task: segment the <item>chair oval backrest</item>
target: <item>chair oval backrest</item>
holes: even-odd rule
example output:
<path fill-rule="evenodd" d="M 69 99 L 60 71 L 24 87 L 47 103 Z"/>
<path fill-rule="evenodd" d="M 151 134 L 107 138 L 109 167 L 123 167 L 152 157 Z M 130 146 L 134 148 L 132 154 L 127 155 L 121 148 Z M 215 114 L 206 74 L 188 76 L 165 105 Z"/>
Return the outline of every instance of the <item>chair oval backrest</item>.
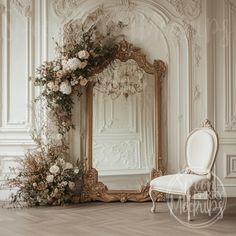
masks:
<path fill-rule="evenodd" d="M 192 131 L 188 137 L 186 143 L 186 153 L 187 165 L 190 170 L 197 174 L 201 175 L 206 174 L 210 172 L 214 163 L 218 149 L 218 137 L 216 133 L 212 128 L 204 127 L 202 128 L 198 128 Z"/>

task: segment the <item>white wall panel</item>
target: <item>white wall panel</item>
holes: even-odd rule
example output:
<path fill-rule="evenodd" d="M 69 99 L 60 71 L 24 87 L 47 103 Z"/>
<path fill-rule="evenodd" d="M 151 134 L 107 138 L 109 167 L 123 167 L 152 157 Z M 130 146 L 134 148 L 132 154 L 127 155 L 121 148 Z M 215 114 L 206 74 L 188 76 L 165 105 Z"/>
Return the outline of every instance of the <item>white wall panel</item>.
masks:
<path fill-rule="evenodd" d="M 236 196 L 236 174 L 235 176 L 236 140 L 235 118 L 236 104 L 235 90 L 236 88 L 236 75 L 234 66 L 236 62 L 236 1 L 226 0 L 224 1 L 218 1 L 216 5 L 214 16 L 217 24 L 217 28 L 214 35 L 215 39 L 215 79 L 216 83 L 215 90 L 215 116 L 216 126 L 220 139 L 220 147 L 216 163 L 216 174 L 222 181 L 228 192 L 229 196 Z"/>

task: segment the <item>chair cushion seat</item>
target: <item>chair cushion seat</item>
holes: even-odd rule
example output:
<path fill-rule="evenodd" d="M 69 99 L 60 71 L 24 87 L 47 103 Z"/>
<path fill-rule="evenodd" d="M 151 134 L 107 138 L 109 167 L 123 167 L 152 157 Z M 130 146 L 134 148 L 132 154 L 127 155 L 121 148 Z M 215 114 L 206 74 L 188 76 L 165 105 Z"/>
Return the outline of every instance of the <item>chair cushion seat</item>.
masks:
<path fill-rule="evenodd" d="M 150 182 L 150 185 L 151 189 L 156 190 L 162 192 L 176 194 L 183 194 L 185 195 L 192 185 L 197 184 L 207 181 L 208 181 L 207 176 L 203 176 L 191 174 L 183 174 L 166 175 L 164 176 L 158 177 L 154 179 Z"/>

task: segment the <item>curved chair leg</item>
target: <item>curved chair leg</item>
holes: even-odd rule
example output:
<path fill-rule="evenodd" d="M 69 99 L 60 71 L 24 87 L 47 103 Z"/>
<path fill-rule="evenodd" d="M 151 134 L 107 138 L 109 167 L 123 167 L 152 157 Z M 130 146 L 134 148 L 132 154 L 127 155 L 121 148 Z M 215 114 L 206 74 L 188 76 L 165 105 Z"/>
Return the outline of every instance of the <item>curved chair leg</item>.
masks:
<path fill-rule="evenodd" d="M 211 216 L 211 212 L 212 208 L 211 210 L 212 202 L 212 184 L 211 182 L 209 187 L 208 185 L 207 194 L 207 205 L 208 215 Z"/>
<path fill-rule="evenodd" d="M 183 210 L 184 212 L 187 211 L 187 198 L 184 194 L 183 199 L 183 205 L 184 203 Z"/>
<path fill-rule="evenodd" d="M 186 196 L 187 198 L 187 207 L 188 219 L 188 223 L 191 219 L 190 214 L 190 208 L 191 198 L 191 194 L 189 193 L 188 192 Z"/>
<path fill-rule="evenodd" d="M 156 200 L 157 198 L 155 194 L 151 188 L 149 190 L 149 194 L 152 201 L 153 207 L 152 205 L 151 212 L 154 213 L 156 212 Z"/>

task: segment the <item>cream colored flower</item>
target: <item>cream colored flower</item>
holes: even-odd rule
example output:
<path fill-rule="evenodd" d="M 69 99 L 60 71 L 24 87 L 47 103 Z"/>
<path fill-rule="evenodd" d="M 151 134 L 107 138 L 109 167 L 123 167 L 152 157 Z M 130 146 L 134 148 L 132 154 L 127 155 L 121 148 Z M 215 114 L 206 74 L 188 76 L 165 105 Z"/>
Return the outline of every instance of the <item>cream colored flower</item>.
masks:
<path fill-rule="evenodd" d="M 49 82 L 47 83 L 47 87 L 51 90 L 52 90 L 54 86 L 54 82 L 50 81 L 52 82 Z"/>
<path fill-rule="evenodd" d="M 81 62 L 79 63 L 79 67 L 80 69 L 84 69 L 87 65 L 88 62 L 86 61 Z"/>
<path fill-rule="evenodd" d="M 54 191 L 55 196 L 59 191 L 58 188 L 55 188 Z"/>
<path fill-rule="evenodd" d="M 57 174 L 60 170 L 60 168 L 56 165 L 54 165 L 50 167 L 49 171 L 53 174 Z"/>
<path fill-rule="evenodd" d="M 74 86 L 78 84 L 79 83 L 78 80 L 74 79 L 70 82 L 72 86 Z"/>
<path fill-rule="evenodd" d="M 36 74 L 35 79 L 42 79 L 42 75 L 40 74 Z"/>
<path fill-rule="evenodd" d="M 77 174 L 79 173 L 79 168 L 76 167 L 74 170 L 74 173 Z"/>
<path fill-rule="evenodd" d="M 89 57 L 89 52 L 85 50 L 82 50 L 78 52 L 78 57 L 81 59 L 88 59 Z"/>
<path fill-rule="evenodd" d="M 61 62 L 62 66 L 63 66 L 67 64 L 67 59 L 65 58 L 64 59 L 63 58 Z"/>
<path fill-rule="evenodd" d="M 60 86 L 60 92 L 62 92 L 62 93 L 67 95 L 71 94 L 72 90 L 72 88 L 68 81 L 64 82 L 62 82 Z"/>
<path fill-rule="evenodd" d="M 33 185 L 34 189 L 35 188 L 37 187 L 37 183 L 34 182 Z"/>
<path fill-rule="evenodd" d="M 56 92 L 59 91 L 60 87 L 58 85 L 54 85 L 52 89 L 55 93 Z"/>
<path fill-rule="evenodd" d="M 54 72 L 55 70 L 55 72 L 60 70 L 60 65 L 59 67 L 58 65 L 54 67 L 53 70 Z"/>
<path fill-rule="evenodd" d="M 47 175 L 46 179 L 48 183 L 49 183 L 53 182 L 54 178 L 54 176 L 52 175 Z"/>
<path fill-rule="evenodd" d="M 42 200 L 38 195 L 36 198 L 38 202 L 41 202 Z"/>
<path fill-rule="evenodd" d="M 82 76 L 79 77 L 80 84 L 81 86 L 85 86 L 88 82 L 88 80 Z"/>
<path fill-rule="evenodd" d="M 63 67 L 63 69 L 67 70 L 71 70 L 73 71 L 80 67 L 81 62 L 78 58 L 74 57 L 76 58 L 70 58 L 67 62 Z"/>
<path fill-rule="evenodd" d="M 71 190 L 74 190 L 75 186 L 75 183 L 71 181 L 69 181 L 68 185 Z"/>
<path fill-rule="evenodd" d="M 65 164 L 65 160 L 63 158 L 59 158 L 58 160 L 61 165 L 64 165 Z"/>
<path fill-rule="evenodd" d="M 48 194 L 47 199 L 50 203 L 52 200 L 52 199 Z"/>
<path fill-rule="evenodd" d="M 89 52 L 92 57 L 95 57 L 96 55 L 96 53 L 92 50 L 89 51 Z"/>
<path fill-rule="evenodd" d="M 61 185 L 64 187 L 69 183 L 67 181 L 63 181 L 62 183 L 61 181 Z"/>

